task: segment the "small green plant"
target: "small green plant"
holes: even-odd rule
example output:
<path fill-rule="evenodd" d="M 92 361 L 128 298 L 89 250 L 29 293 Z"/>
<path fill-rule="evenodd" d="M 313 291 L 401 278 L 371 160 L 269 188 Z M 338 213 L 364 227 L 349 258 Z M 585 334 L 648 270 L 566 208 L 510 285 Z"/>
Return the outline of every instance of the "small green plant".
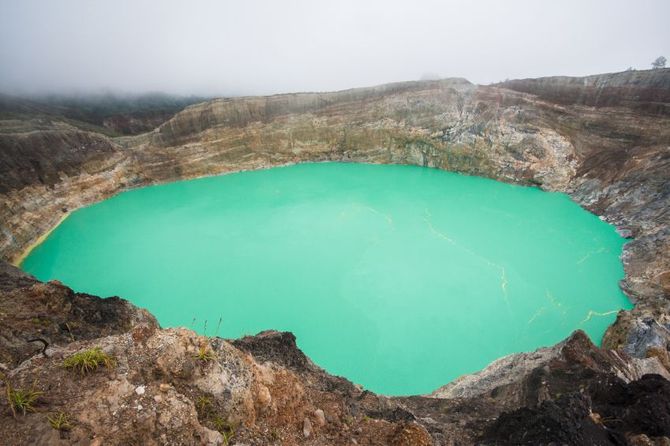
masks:
<path fill-rule="evenodd" d="M 37 390 L 34 382 L 30 389 L 13 388 L 8 382 L 6 383 L 7 399 L 12 412 L 13 416 L 16 417 L 17 412 L 21 412 L 24 416 L 29 412 L 35 412 L 34 405 L 42 394 L 44 393 Z"/>
<path fill-rule="evenodd" d="M 208 412 L 211 408 L 212 406 L 212 402 L 210 398 L 206 396 L 200 396 L 196 401 L 195 405 L 199 412 L 204 414 Z"/>
<path fill-rule="evenodd" d="M 223 444 L 227 446 L 232 438 L 235 434 L 235 430 L 234 426 L 218 415 L 214 415 L 211 420 L 216 430 L 222 434 L 223 438 Z"/>
<path fill-rule="evenodd" d="M 70 422 L 69 415 L 63 412 L 59 412 L 52 415 L 47 416 L 48 421 L 51 427 L 59 431 L 70 431 L 73 427 L 72 423 Z"/>
<path fill-rule="evenodd" d="M 203 362 L 208 362 L 216 359 L 216 356 L 214 352 L 213 352 L 205 346 L 200 346 L 202 347 L 199 347 L 197 354 L 196 352 L 195 358 Z"/>
<path fill-rule="evenodd" d="M 82 374 L 90 373 L 96 370 L 101 366 L 108 368 L 113 368 L 115 364 L 114 358 L 102 351 L 100 347 L 96 347 L 91 349 L 75 353 L 71 356 L 65 359 L 63 363 L 64 367 L 76 370 Z"/>
<path fill-rule="evenodd" d="M 51 324 L 50 320 L 43 318 L 35 317 L 31 319 L 31 323 L 34 325 L 38 326 L 47 327 Z"/>

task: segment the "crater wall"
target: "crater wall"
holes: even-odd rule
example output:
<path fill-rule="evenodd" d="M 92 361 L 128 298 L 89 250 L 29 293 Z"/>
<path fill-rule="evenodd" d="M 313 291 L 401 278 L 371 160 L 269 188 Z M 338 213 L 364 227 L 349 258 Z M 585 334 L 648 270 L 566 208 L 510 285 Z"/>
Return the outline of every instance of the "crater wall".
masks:
<path fill-rule="evenodd" d="M 591 444 L 607 444 L 618 431 L 625 442 L 638 435 L 669 436 L 662 403 L 650 397 L 668 392 L 670 334 L 670 69 L 659 69 L 574 78 L 559 77 L 509 81 L 496 85 L 478 86 L 461 79 L 401 83 L 329 93 L 301 93 L 270 96 L 219 99 L 187 107 L 153 131 L 134 137 L 109 138 L 52 118 L 0 120 L 0 295 L 6 308 L 0 320 L 13 334 L 0 339 L 3 363 L 10 379 L 22 382 L 37 374 L 47 382 L 65 379 L 49 362 L 20 344 L 23 336 L 53 336 L 54 351 L 61 355 L 96 342 L 117 353 L 132 374 L 112 379 L 110 391 L 131 402 L 136 399 L 130 381 L 160 388 L 161 380 L 171 383 L 165 394 L 175 415 L 197 436 L 183 441 L 219 442 L 210 420 L 195 407 L 198 392 L 206 392 L 257 439 L 284 424 L 293 429 L 285 444 L 300 444 L 316 438 L 344 445 L 359 432 L 373 444 L 456 444 L 512 442 L 525 419 L 542 428 L 525 427 L 536 438 L 580 438 Z M 123 301 L 105 303 L 104 331 L 96 341 L 87 317 L 77 319 L 82 339 L 75 339 L 62 330 L 68 315 L 41 324 L 31 325 L 28 310 L 13 314 L 8 308 L 20 304 L 34 308 L 64 305 L 94 314 L 100 302 L 74 292 L 59 284 L 40 284 L 9 266 L 71 211 L 134 187 L 210 175 L 310 161 L 334 161 L 416 164 L 566 192 L 582 206 L 616 225 L 623 234 L 632 238 L 622 254 L 626 276 L 620 285 L 636 305 L 632 311 L 622 311 L 597 348 L 579 332 L 554 347 L 500 359 L 479 373 L 461 378 L 428 396 L 390 399 L 365 392 L 316 368 L 284 334 L 267 334 L 232 342 L 199 339 L 190 333 L 158 329 L 154 321 Z M 215 373 L 182 375 L 184 364 L 156 346 L 177 343 L 186 351 L 206 341 L 219 353 Z M 629 419 L 637 408 L 620 414 L 615 404 L 637 405 L 637 395 L 656 405 L 660 418 Z M 69 389 L 83 398 L 79 413 L 96 397 L 95 388 Z M 98 410 L 86 424 L 94 433 L 105 414 Z M 156 360 L 165 365 L 156 375 L 141 371 Z M 602 413 L 628 424 L 615 426 L 592 415 Z M 227 406 L 223 399 L 230 394 L 239 395 L 239 406 Z M 283 384 L 303 389 L 293 400 Z M 123 435 L 111 433 L 110 444 L 123 444 Z M 125 419 L 111 422 L 121 432 L 127 428 Z M 231 378 L 219 387 L 212 387 L 221 374 Z M 159 436 L 173 428 L 155 424 Z M 4 424 L 0 430 L 15 433 L 13 424 Z M 621 395 L 616 404 L 607 395 Z M 652 371 L 659 378 L 642 378 Z M 367 425 L 369 418 L 382 424 Z"/>

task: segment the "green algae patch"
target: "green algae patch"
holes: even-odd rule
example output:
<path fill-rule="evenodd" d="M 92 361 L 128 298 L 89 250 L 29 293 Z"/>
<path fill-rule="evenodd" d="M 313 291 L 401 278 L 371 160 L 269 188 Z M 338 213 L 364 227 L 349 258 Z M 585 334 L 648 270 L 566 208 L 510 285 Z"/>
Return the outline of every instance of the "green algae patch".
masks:
<path fill-rule="evenodd" d="M 624 241 L 611 226 L 574 204 L 567 195 L 413 166 L 322 163 L 233 174 L 137 189 L 72 213 L 21 264 L 25 270 L 43 280 L 58 279 L 77 290 L 104 296 L 119 295 L 155 314 L 163 327 L 186 326 L 205 334 L 231 338 L 268 329 L 293 331 L 301 348 L 320 366 L 377 392 L 396 395 L 427 393 L 465 373 L 474 372 L 503 355 L 555 344 L 576 329 L 583 329 L 597 344 L 618 310 L 632 306 L 617 286 L 624 273 L 619 257 Z"/>

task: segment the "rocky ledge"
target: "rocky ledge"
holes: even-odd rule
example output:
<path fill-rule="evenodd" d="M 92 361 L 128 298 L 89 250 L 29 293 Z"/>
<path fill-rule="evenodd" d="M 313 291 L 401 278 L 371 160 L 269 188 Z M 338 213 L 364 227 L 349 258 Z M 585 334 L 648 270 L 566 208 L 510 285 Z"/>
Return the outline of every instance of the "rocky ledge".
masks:
<path fill-rule="evenodd" d="M 653 70 L 574 78 L 552 78 L 511 81 L 491 86 L 475 86 L 462 79 L 404 83 L 332 93 L 310 93 L 216 100 L 186 108 L 152 132 L 138 136 L 113 139 L 52 118 L 0 120 L 0 324 L 0 366 L 7 397 L 0 404 L 0 441 L 9 444 L 455 444 L 670 444 L 670 231 L 668 210 L 670 202 L 670 70 Z M 72 210 L 132 187 L 186 178 L 307 161 L 325 160 L 417 164 L 490 177 L 569 193 L 576 202 L 611 222 L 632 239 L 623 253 L 626 276 L 621 285 L 636 307 L 620 313 L 598 348 L 579 330 L 557 346 L 499 359 L 479 373 L 465 376 L 425 396 L 392 398 L 376 395 L 319 369 L 297 347 L 291 333 L 267 332 L 237 340 L 202 337 L 184 329 L 161 329 L 152 316 L 119 298 L 102 299 L 74 292 L 60 283 L 40 283 L 9 265 Z M 65 366 L 77 352 L 101 357 L 100 366 L 83 374 Z M 12 404 L 20 396 L 29 406 Z"/>

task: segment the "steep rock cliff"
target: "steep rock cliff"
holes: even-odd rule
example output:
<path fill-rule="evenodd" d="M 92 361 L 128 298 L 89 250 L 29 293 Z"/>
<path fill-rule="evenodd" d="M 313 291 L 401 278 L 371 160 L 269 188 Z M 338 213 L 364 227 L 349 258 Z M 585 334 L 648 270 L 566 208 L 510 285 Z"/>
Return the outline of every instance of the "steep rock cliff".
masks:
<path fill-rule="evenodd" d="M 531 433 L 535 443 L 576 438 L 595 444 L 647 444 L 648 437 L 668 436 L 662 425 L 670 409 L 650 395 L 666 395 L 670 342 L 670 225 L 670 117 L 668 113 L 670 69 L 572 78 L 552 78 L 512 81 L 492 86 L 475 86 L 461 79 L 403 83 L 331 93 L 308 93 L 216 100 L 188 107 L 152 132 L 140 136 L 110 139 L 55 120 L 0 120 L 0 256 L 14 261 L 70 211 L 132 187 L 187 178 L 308 161 L 341 161 L 414 164 L 480 175 L 569 193 L 579 204 L 613 223 L 634 239 L 625 247 L 623 258 L 626 274 L 622 287 L 637 305 L 629 312 L 621 312 L 598 349 L 579 333 L 555 347 L 501 359 L 479 373 L 457 380 L 430 396 L 390 399 L 365 392 L 316 368 L 280 334 L 265 335 L 234 342 L 200 339 L 192 333 L 160 330 L 147 321 L 135 324 L 132 310 L 112 311 L 112 321 L 119 317 L 118 330 L 93 325 L 74 340 L 61 330 L 58 317 L 41 325 L 10 317 L 3 321 L 14 333 L 2 341 L 10 382 L 25 386 L 36 375 L 48 386 L 62 386 L 82 401 L 72 411 L 83 415 L 100 395 L 94 388 L 71 386 L 57 367 L 61 357 L 76 349 L 101 344 L 117 355 L 131 375 L 108 377 L 122 399 L 114 403 L 126 409 L 113 425 L 122 433 L 136 420 L 152 442 L 163 442 L 161 435 L 177 435 L 178 427 L 159 424 L 158 411 L 177 413 L 191 436 L 183 442 L 220 442 L 212 419 L 195 409 L 197 386 L 209 386 L 230 367 L 237 371 L 227 375 L 245 382 L 242 388 L 255 388 L 260 381 L 233 365 L 245 360 L 250 371 L 269 361 L 302 387 L 307 397 L 293 402 L 279 389 L 280 400 L 266 420 L 257 409 L 237 412 L 226 403 L 235 381 L 225 381 L 222 392 L 208 394 L 218 409 L 244 426 L 237 437 L 253 444 L 268 444 L 277 434 L 284 443 L 345 444 L 358 437 L 360 444 L 476 443 L 499 444 L 514 442 L 524 419 L 533 420 L 544 430 Z M 207 342 L 221 355 L 213 377 L 181 379 L 181 367 L 146 375 L 147 357 L 184 364 L 185 359 L 168 358 L 172 352 L 142 347 L 145 337 L 155 345 L 181 344 L 184 358 L 198 343 Z M 3 307 L 37 299 L 43 305 L 81 305 L 90 298 L 76 294 L 57 284 L 37 284 L 3 265 Z M 170 405 L 146 416 L 126 408 L 139 403 L 131 385 L 167 386 L 177 389 L 175 395 L 168 389 Z M 89 419 L 82 415 L 80 438 L 99 434 L 107 412 L 97 409 Z M 41 358 L 37 346 L 21 346 L 22 338 L 41 334 L 51 340 L 55 359 Z M 29 415 L 30 434 L 53 436 L 37 415 Z M 268 404 L 268 393 L 244 390 L 249 407 Z M 645 417 L 641 401 L 649 401 L 660 417 Z M 313 402 L 328 398 L 338 409 L 318 408 Z M 114 432 L 102 441 L 122 443 L 125 437 Z M 108 337 L 90 340 L 96 329 Z M 7 433 L 16 434 L 17 425 L 9 423 Z M 639 379 L 650 371 L 660 377 Z M 287 419 L 287 406 L 298 416 Z M 282 423 L 290 428 L 272 433 Z M 268 387 L 271 402 L 276 392 Z M 58 397 L 46 406 L 57 406 Z M 243 359 L 246 351 L 254 360 Z"/>

